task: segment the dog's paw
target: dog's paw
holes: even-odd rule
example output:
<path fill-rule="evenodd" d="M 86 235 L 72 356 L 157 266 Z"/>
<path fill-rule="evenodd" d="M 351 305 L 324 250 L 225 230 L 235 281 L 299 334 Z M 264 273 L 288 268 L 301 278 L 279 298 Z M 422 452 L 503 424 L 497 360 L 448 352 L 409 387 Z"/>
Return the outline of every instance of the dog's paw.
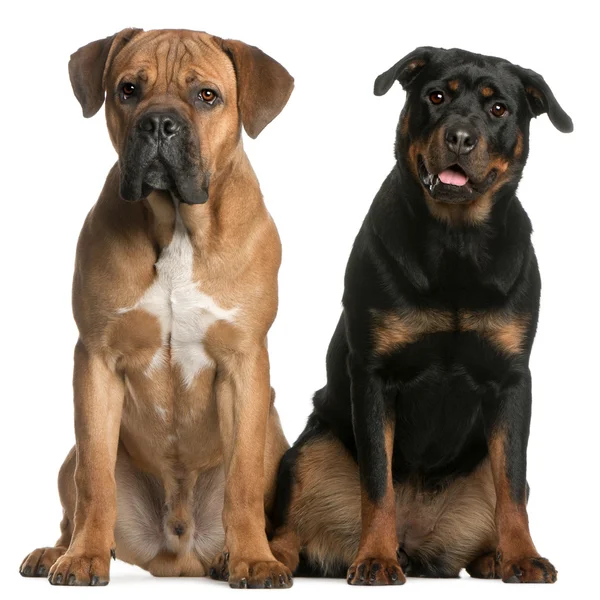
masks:
<path fill-rule="evenodd" d="M 63 556 L 59 558 L 51 568 L 48 576 L 49 582 L 53 585 L 86 586 L 103 586 L 109 584 L 109 579 L 110 555 L 106 556 L 98 556 L 75 554 L 71 554 L 67 552 Z"/>
<path fill-rule="evenodd" d="M 209 574 L 214 580 L 228 581 L 231 588 L 269 589 L 274 588 L 290 588 L 293 583 L 292 573 L 288 567 L 278 561 L 272 561 L 230 560 L 228 552 L 221 552 L 213 562 Z"/>
<path fill-rule="evenodd" d="M 286 541 L 282 539 L 274 539 L 270 544 L 271 551 L 276 560 L 288 567 L 292 573 L 297 569 L 299 562 L 299 548 L 292 544 L 286 543 Z"/>
<path fill-rule="evenodd" d="M 403 585 L 406 581 L 406 577 L 401 567 L 396 558 L 365 558 L 358 559 L 349 567 L 347 575 L 347 582 L 351 585 Z"/>
<path fill-rule="evenodd" d="M 502 580 L 506 583 L 554 583 L 557 579 L 557 571 L 553 565 L 546 559 L 541 557 L 523 557 L 523 558 L 504 560 L 502 562 Z"/>
<path fill-rule="evenodd" d="M 500 578 L 500 569 L 497 560 L 497 553 L 493 551 L 480 556 L 471 562 L 466 568 L 469 575 L 474 578 L 489 579 Z"/>
<path fill-rule="evenodd" d="M 209 570 L 209 575 L 212 579 L 220 581 L 229 581 L 229 552 L 221 552 L 215 557 Z"/>
<path fill-rule="evenodd" d="M 23 561 L 19 570 L 20 574 L 25 577 L 47 577 L 51 567 L 66 551 L 66 547 L 46 547 L 39 548 L 30 553 Z"/>

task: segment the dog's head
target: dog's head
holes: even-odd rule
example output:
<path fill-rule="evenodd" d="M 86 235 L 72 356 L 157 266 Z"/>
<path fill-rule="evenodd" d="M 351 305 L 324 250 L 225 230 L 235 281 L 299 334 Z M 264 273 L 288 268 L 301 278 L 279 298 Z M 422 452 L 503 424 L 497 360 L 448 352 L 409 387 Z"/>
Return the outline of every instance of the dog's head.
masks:
<path fill-rule="evenodd" d="M 573 131 L 572 121 L 560 106 L 543 78 L 536 73 L 499 58 L 484 56 L 457 49 L 450 50 L 422 47 L 409 54 L 375 80 L 375 95 L 384 95 L 396 80 L 408 93 L 397 130 L 396 157 L 399 165 L 414 177 L 422 187 L 429 207 L 435 216 L 450 221 L 458 219 L 473 223 L 485 220 L 492 206 L 496 192 L 509 185 L 516 187 L 527 159 L 530 118 L 546 112 L 556 128 L 563 132 Z"/>
<path fill-rule="evenodd" d="M 70 57 L 69 70 L 72 87 L 86 118 L 96 114 L 106 99 L 106 117 L 111 140 L 118 153 L 121 177 L 121 197 L 132 202 L 143 198 L 153 189 L 168 189 L 182 201 L 190 204 L 203 203 L 208 199 L 207 190 L 211 176 L 222 171 L 234 158 L 240 143 L 242 126 L 253 139 L 283 109 L 293 89 L 293 79 L 281 65 L 258 49 L 235 40 L 224 40 L 204 33 L 182 30 L 143 31 L 138 29 L 126 29 L 111 37 L 93 42 L 81 48 Z"/>

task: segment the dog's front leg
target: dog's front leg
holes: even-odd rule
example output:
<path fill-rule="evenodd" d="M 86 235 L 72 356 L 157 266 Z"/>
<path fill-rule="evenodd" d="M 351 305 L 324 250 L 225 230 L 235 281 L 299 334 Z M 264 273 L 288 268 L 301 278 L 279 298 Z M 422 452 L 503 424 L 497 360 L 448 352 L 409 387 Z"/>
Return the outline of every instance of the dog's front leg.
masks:
<path fill-rule="evenodd" d="M 235 355 L 219 373 L 217 383 L 217 399 L 226 478 L 223 517 L 225 533 L 224 553 L 217 558 L 211 569 L 211 577 L 228 580 L 231 587 L 252 588 L 290 587 L 292 579 L 290 570 L 275 559 L 271 551 L 266 537 L 264 503 L 265 490 L 264 473 L 266 429 L 271 399 L 268 352 L 262 345 L 248 355 Z"/>
<path fill-rule="evenodd" d="M 554 567 L 547 559 L 540 557 L 530 535 L 527 510 L 526 456 L 531 414 L 531 377 L 528 369 L 520 380 L 502 393 L 499 405 L 488 406 L 485 412 L 488 444 L 496 493 L 496 523 L 498 538 L 498 559 L 501 579 L 505 582 L 527 582 L 552 583 L 556 581 L 557 573 Z"/>
<path fill-rule="evenodd" d="M 115 550 L 114 533 L 116 517 L 116 501 L 115 468 L 124 393 L 123 381 L 106 363 L 103 357 L 90 353 L 80 340 L 75 348 L 74 382 L 74 397 L 76 448 L 77 457 L 75 473 L 76 500 L 73 535 L 68 551 L 50 568 L 49 581 L 56 585 L 106 585 L 109 580 L 109 567 L 111 555 Z"/>
<path fill-rule="evenodd" d="M 352 585 L 378 585 L 401 584 L 407 581 L 397 559 L 396 505 L 392 477 L 392 461 L 395 421 L 393 408 L 386 406 L 380 381 L 361 364 L 351 358 L 348 364 L 351 380 L 351 393 L 353 426 L 357 447 L 361 487 L 361 509 L 362 531 L 357 555 L 347 574 L 347 582 Z"/>

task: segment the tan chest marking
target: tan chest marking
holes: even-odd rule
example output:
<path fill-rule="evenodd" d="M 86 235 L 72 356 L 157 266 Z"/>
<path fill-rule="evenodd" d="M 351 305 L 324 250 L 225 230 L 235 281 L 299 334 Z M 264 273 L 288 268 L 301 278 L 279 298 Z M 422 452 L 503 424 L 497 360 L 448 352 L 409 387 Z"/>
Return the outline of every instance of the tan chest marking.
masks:
<path fill-rule="evenodd" d="M 525 315 L 507 315 L 499 313 L 481 313 L 466 311 L 460 312 L 460 331 L 472 331 L 482 336 L 487 337 L 497 348 L 508 354 L 518 354 L 523 350 L 523 346 L 527 332 L 529 321 L 529 317 Z"/>
<path fill-rule="evenodd" d="M 451 311 L 428 310 L 414 310 L 401 313 L 391 312 L 375 312 L 373 334 L 375 349 L 378 354 L 387 354 L 397 348 L 408 345 L 417 341 L 427 334 L 446 332 L 473 332 L 489 340 L 497 349 L 508 354 L 517 354 L 522 352 L 530 318 L 525 315 L 509 315 L 498 312 L 485 313 L 462 310 L 455 315 Z"/>
<path fill-rule="evenodd" d="M 149 377 L 153 371 L 166 365 L 169 359 L 169 348 L 171 363 L 179 367 L 184 385 L 189 388 L 198 374 L 205 368 L 214 366 L 214 362 L 206 352 L 203 341 L 209 328 L 219 320 L 234 324 L 238 308 L 226 309 L 218 305 L 214 299 L 200 290 L 199 285 L 193 278 L 194 250 L 187 231 L 176 206 L 175 228 L 171 242 L 162 252 L 156 264 L 156 276 L 152 284 L 133 307 L 120 309 L 121 314 L 136 310 L 142 310 L 156 317 L 160 326 L 161 346 L 152 358 L 145 372 Z"/>
<path fill-rule="evenodd" d="M 382 354 L 389 353 L 397 347 L 408 345 L 415 342 L 424 335 L 437 332 L 451 331 L 454 325 L 454 321 L 450 312 L 431 310 L 415 310 L 402 313 L 387 312 L 383 313 L 378 312 L 374 315 L 375 319 L 374 339 L 377 353 Z"/>

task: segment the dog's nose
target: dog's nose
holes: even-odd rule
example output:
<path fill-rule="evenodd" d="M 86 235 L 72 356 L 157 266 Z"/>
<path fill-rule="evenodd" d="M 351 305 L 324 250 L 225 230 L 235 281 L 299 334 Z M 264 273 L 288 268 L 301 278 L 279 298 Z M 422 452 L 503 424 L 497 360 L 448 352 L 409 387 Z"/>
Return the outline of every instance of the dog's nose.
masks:
<path fill-rule="evenodd" d="M 449 127 L 446 132 L 445 137 L 446 144 L 450 150 L 458 155 L 466 155 L 474 149 L 478 141 L 478 137 L 474 132 L 463 126 L 458 126 L 456 127 Z"/>
<path fill-rule="evenodd" d="M 177 134 L 181 128 L 181 122 L 178 117 L 171 113 L 153 112 L 155 113 L 148 113 L 141 118 L 138 125 L 139 129 L 155 138 L 168 140 Z"/>

